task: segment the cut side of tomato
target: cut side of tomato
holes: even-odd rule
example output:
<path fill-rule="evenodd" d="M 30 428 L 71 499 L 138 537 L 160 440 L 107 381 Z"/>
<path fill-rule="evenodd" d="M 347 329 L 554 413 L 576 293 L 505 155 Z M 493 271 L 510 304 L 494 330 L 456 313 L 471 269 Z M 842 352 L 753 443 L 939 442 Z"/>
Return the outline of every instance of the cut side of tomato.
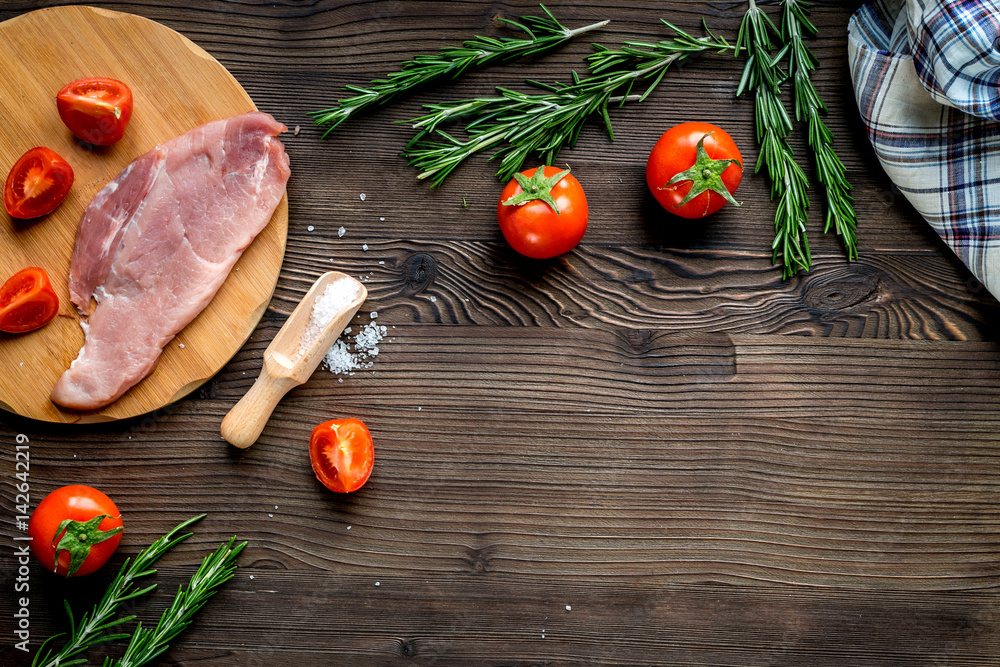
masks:
<path fill-rule="evenodd" d="M 7 211 L 13 218 L 28 219 L 48 214 L 57 208 L 66 196 L 74 180 L 73 170 L 67 162 L 52 150 L 44 147 L 34 147 L 19 158 L 9 173 L 4 186 L 4 204 Z"/>
<path fill-rule="evenodd" d="M 333 492 L 348 493 L 361 488 L 368 479 L 373 469 L 374 457 L 374 449 L 371 435 L 364 423 L 357 419 L 350 418 L 328 421 L 314 428 L 310 441 L 310 458 L 313 470 L 320 482 Z"/>
<path fill-rule="evenodd" d="M 57 106 L 60 117 L 69 129 L 79 138 L 89 143 L 102 146 L 114 144 L 122 138 L 132 114 L 133 102 L 132 92 L 127 85 L 114 79 L 95 77 L 75 81 L 62 88 L 57 95 Z"/>
<path fill-rule="evenodd" d="M 59 300 L 44 269 L 36 267 L 28 267 L 16 273 L 0 287 L 0 331 L 11 333 L 22 333 L 38 329 L 52 320 L 58 312 Z"/>

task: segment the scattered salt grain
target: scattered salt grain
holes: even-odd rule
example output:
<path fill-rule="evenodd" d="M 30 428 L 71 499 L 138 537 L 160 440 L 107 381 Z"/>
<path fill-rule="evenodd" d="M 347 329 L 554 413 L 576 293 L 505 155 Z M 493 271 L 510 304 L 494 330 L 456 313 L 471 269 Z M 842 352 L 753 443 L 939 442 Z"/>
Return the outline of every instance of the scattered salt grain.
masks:
<path fill-rule="evenodd" d="M 185 347 L 186 346 L 182 343 L 180 343 L 179 346 L 180 349 L 184 349 Z"/>
<path fill-rule="evenodd" d="M 430 300 L 432 303 L 437 301 L 437 298 L 434 296 L 430 296 Z"/>
<path fill-rule="evenodd" d="M 347 530 L 351 530 L 352 526 L 347 526 Z"/>
<path fill-rule="evenodd" d="M 366 197 L 365 193 L 361 193 L 360 195 L 360 199 L 361 201 L 365 201 Z"/>
<path fill-rule="evenodd" d="M 571 611 L 572 608 L 571 605 L 566 605 L 565 607 L 566 611 Z"/>
<path fill-rule="evenodd" d="M 254 579 L 254 575 L 249 575 L 249 579 L 252 580 Z"/>
<path fill-rule="evenodd" d="M 379 261 L 378 264 L 383 265 L 386 263 L 383 261 Z"/>
<path fill-rule="evenodd" d="M 338 237 L 342 237 L 345 235 L 346 231 L 345 227 L 341 226 L 338 231 Z"/>
<path fill-rule="evenodd" d="M 379 221 L 384 222 L 385 220 L 385 218 L 384 217 L 380 217 Z"/>
<path fill-rule="evenodd" d="M 377 587 L 380 586 L 380 582 L 376 581 L 374 585 Z"/>
<path fill-rule="evenodd" d="M 276 506 L 275 504 L 275 510 L 279 509 L 278 508 L 277 504 Z"/>
<path fill-rule="evenodd" d="M 298 136 L 300 132 L 300 126 L 296 125 L 294 128 L 293 132 L 293 136 Z"/>
<path fill-rule="evenodd" d="M 378 315 L 377 311 L 372 311 L 370 314 L 370 318 L 373 319 L 375 319 L 379 316 Z"/>
<path fill-rule="evenodd" d="M 418 411 L 422 411 L 422 407 L 418 406 Z"/>
<path fill-rule="evenodd" d="M 363 251 L 368 251 L 368 249 L 369 249 L 367 244 L 363 244 L 362 247 Z"/>
<path fill-rule="evenodd" d="M 273 514 L 271 513 L 269 513 L 268 516 L 269 518 L 273 518 Z"/>
<path fill-rule="evenodd" d="M 23 367 L 24 363 L 25 362 L 20 362 L 19 366 Z"/>
<path fill-rule="evenodd" d="M 356 283 L 348 277 L 342 277 L 327 285 L 321 296 L 314 301 L 309 321 L 301 339 L 298 351 L 299 356 L 304 355 L 312 344 L 318 339 L 323 329 L 336 315 L 347 307 L 359 297 L 360 291 Z"/>
<path fill-rule="evenodd" d="M 387 332 L 387 328 L 372 322 L 361 327 L 354 337 L 354 352 L 349 347 L 350 339 L 346 336 L 351 332 L 351 328 L 345 329 L 342 338 L 338 339 L 328 352 L 325 358 L 326 367 L 334 374 L 346 374 L 351 377 L 355 370 L 371 368 L 374 363 L 372 359 L 379 354 L 379 345 Z M 343 378 L 338 379 L 341 383 Z"/>
<path fill-rule="evenodd" d="M 307 231 L 310 232 L 314 231 L 315 227 L 311 225 L 310 224 L 307 228 Z"/>

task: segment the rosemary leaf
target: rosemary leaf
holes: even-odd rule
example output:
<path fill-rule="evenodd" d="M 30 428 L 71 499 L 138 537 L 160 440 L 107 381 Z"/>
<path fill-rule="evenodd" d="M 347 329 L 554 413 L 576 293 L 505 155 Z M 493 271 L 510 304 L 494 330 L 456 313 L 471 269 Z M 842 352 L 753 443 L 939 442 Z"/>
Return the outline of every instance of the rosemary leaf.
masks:
<path fill-rule="evenodd" d="M 846 177 L 846 170 L 833 149 L 833 134 L 820 117 L 827 110 L 810 78 L 818 62 L 815 56 L 803 40 L 804 34 L 815 35 L 817 30 L 808 17 L 808 9 L 812 4 L 802 0 L 783 0 L 782 37 L 789 48 L 789 76 L 793 82 L 793 94 L 796 120 L 806 120 L 808 127 L 808 143 L 813 153 L 817 180 L 823 188 L 826 203 L 825 234 L 834 227 L 846 250 L 850 261 L 858 258 L 856 230 L 857 219 L 853 206 L 853 197 L 849 194 L 852 188 Z"/>
<path fill-rule="evenodd" d="M 111 626 L 129 622 L 134 616 L 128 616 L 116 619 L 115 615 L 123 602 L 147 593 L 156 588 L 155 584 L 139 589 L 134 586 L 136 580 L 156 572 L 150 567 L 168 551 L 192 534 L 178 534 L 207 515 L 203 514 L 183 522 L 131 559 L 127 559 L 97 605 L 76 621 L 69 606 L 65 603 L 70 625 L 69 637 L 58 652 L 53 653 L 51 648 L 46 649 L 47 645 L 63 635 L 57 635 L 49 638 L 39 648 L 32 662 L 32 667 L 63 667 L 86 663 L 86 659 L 79 656 L 94 644 L 127 637 L 127 634 L 102 634 Z"/>
<path fill-rule="evenodd" d="M 708 31 L 706 37 L 695 37 L 665 22 L 676 33 L 673 38 L 656 43 L 626 42 L 622 50 L 611 50 L 598 45 L 586 59 L 592 76 L 582 79 L 574 71 L 571 84 L 527 82 L 545 92 L 527 93 L 504 88 L 497 88 L 498 96 L 423 106 L 428 113 L 409 122 L 419 132 L 406 146 L 402 154 L 418 171 L 418 179 L 429 179 L 432 187 L 440 185 L 455 168 L 470 156 L 482 151 L 496 149 L 491 159 L 500 159 L 499 178 L 506 181 L 519 171 L 529 156 L 537 156 L 544 164 L 553 165 L 563 147 L 574 145 L 585 122 L 592 116 L 599 116 L 612 140 L 613 136 L 608 105 L 644 100 L 657 85 L 671 65 L 703 52 L 734 52 L 734 45 Z M 442 130 L 443 125 L 463 121 L 468 139 L 458 139 Z M 630 94 L 634 84 L 650 81 L 641 95 Z"/>
<path fill-rule="evenodd" d="M 761 149 L 754 173 L 766 172 L 771 184 L 771 200 L 778 200 L 774 222 L 774 240 L 772 244 L 772 263 L 781 263 L 784 280 L 801 270 L 809 271 L 811 265 L 811 255 L 806 235 L 807 211 L 810 205 L 807 193 L 808 180 L 796 161 L 786 138 L 792 130 L 791 120 L 780 97 L 780 83 L 786 78 L 778 64 L 791 49 L 786 45 L 772 57 L 772 35 L 780 35 L 771 19 L 753 0 L 749 0 L 749 5 L 740 27 L 736 44 L 736 57 L 744 50 L 748 55 L 737 91 L 737 97 L 748 91 L 754 93 L 756 137 Z"/>
<path fill-rule="evenodd" d="M 324 133 L 324 137 L 349 118 L 372 106 L 384 104 L 420 86 L 443 79 L 456 79 L 467 70 L 523 57 L 535 56 L 557 47 L 576 36 L 602 27 L 610 22 L 606 20 L 571 30 L 563 26 L 544 5 L 539 5 L 546 16 L 524 16 L 518 21 L 500 18 L 503 23 L 525 33 L 526 38 L 494 38 L 477 36 L 461 45 L 442 48 L 438 53 L 417 55 L 411 60 L 403 62 L 398 70 L 389 74 L 386 78 L 373 80 L 367 87 L 351 85 L 344 88 L 355 95 L 338 101 L 333 107 L 311 113 L 317 125 L 330 125 Z"/>
<path fill-rule="evenodd" d="M 117 660 L 106 659 L 105 666 L 122 667 L 139 667 L 154 660 L 167 650 L 171 641 L 191 624 L 194 616 L 216 592 L 217 588 L 230 579 L 236 570 L 235 560 L 248 543 L 234 544 L 236 538 L 232 537 L 228 542 L 220 545 L 215 552 L 204 558 L 199 568 L 191 578 L 186 590 L 181 587 L 170 606 L 165 610 L 154 629 L 145 628 L 139 623 L 123 656 Z"/>

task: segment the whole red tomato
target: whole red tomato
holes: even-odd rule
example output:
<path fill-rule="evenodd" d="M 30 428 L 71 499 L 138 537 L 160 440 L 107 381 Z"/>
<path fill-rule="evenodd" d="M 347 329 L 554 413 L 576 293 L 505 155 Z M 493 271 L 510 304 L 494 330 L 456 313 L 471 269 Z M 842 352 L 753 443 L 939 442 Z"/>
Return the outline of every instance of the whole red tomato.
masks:
<path fill-rule="evenodd" d="M 96 489 L 82 485 L 71 485 L 59 488 L 47 495 L 39 504 L 29 519 L 28 533 L 31 538 L 30 547 L 36 558 L 49 570 L 68 577 L 86 575 L 100 568 L 112 555 L 120 542 L 123 525 L 119 510 L 108 496 Z"/>
<path fill-rule="evenodd" d="M 369 478 L 373 468 L 374 458 L 374 449 L 371 435 L 364 423 L 357 419 L 349 418 L 329 421 L 315 427 L 311 436 L 309 449 L 311 465 L 318 480 L 330 490 L 340 493 L 350 493 L 362 487 Z"/>
<path fill-rule="evenodd" d="M 647 163 L 646 176 L 648 187 L 659 203 L 668 211 L 684 218 L 701 218 L 716 212 L 728 202 L 736 206 L 741 205 L 731 196 L 738 188 L 743 174 L 742 157 L 731 136 L 719 127 L 706 123 L 687 122 L 677 125 L 663 134 L 652 150 Z"/>
<path fill-rule="evenodd" d="M 530 169 L 515 175 L 502 192 L 497 211 L 500 228 L 508 243 L 520 254 L 536 259 L 547 259 L 567 252 L 577 245 L 586 231 L 588 219 L 588 206 L 582 187 L 576 178 L 569 174 L 569 169 L 562 171 L 554 167 L 547 166 L 543 168 Z"/>
<path fill-rule="evenodd" d="M 127 85 L 117 80 L 99 77 L 76 80 L 68 84 L 57 93 L 57 107 L 59 115 L 67 127 L 79 138 L 92 144 L 104 146 L 113 144 L 120 140 L 123 136 L 132 114 L 133 104 L 132 92 Z"/>
<path fill-rule="evenodd" d="M 24 153 L 12 167 L 5 182 L 3 195 L 5 208 L 12 217 L 20 219 L 28 219 L 45 215 L 55 210 L 65 198 L 74 181 L 74 172 L 70 165 L 51 149 L 44 147 L 35 147 Z"/>

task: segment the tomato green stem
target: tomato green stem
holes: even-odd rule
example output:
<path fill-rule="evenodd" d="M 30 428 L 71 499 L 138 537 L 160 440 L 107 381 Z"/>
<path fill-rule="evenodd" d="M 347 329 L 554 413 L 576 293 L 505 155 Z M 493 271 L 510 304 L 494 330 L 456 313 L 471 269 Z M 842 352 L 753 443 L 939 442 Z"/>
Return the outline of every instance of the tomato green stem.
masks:
<path fill-rule="evenodd" d="M 531 201 L 539 200 L 549 205 L 558 216 L 560 213 L 557 203 L 551 192 L 555 185 L 571 172 L 568 168 L 548 178 L 544 176 L 545 166 L 539 166 L 530 179 L 520 173 L 515 173 L 514 178 L 522 188 L 522 192 L 515 194 L 501 204 L 505 206 L 519 206 Z"/>
<path fill-rule="evenodd" d="M 691 181 L 692 185 L 686 196 L 673 208 L 679 208 L 704 192 L 711 191 L 720 195 L 728 202 L 736 206 L 740 205 L 725 186 L 721 178 L 722 173 L 731 165 L 736 164 L 742 169 L 742 165 L 737 159 L 713 159 L 709 157 L 704 147 L 704 139 L 714 133 L 710 132 L 702 136 L 696 147 L 696 159 L 692 167 L 685 171 L 677 174 L 659 189 L 664 190 L 682 181 Z"/>
<path fill-rule="evenodd" d="M 53 537 L 52 544 L 55 548 L 54 570 L 58 571 L 58 564 L 60 552 L 66 550 L 70 555 L 70 562 L 66 574 L 67 578 L 73 576 L 79 569 L 89 555 L 92 546 L 107 540 L 123 531 L 123 527 L 119 526 L 107 531 L 101 531 L 98 526 L 109 515 L 98 515 L 87 521 L 83 522 L 67 519 L 60 523 Z"/>

